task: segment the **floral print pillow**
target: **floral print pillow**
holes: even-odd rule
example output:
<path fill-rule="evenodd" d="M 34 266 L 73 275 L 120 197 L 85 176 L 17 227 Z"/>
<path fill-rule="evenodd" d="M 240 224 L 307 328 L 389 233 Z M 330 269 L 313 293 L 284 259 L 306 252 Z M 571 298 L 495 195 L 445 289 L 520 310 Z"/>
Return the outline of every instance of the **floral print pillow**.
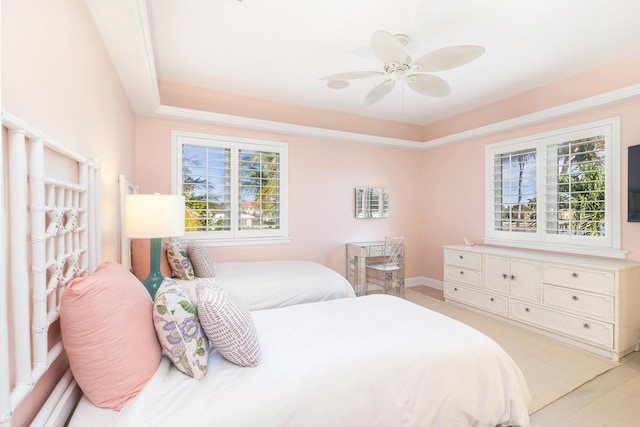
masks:
<path fill-rule="evenodd" d="M 183 280 L 193 280 L 195 276 L 192 264 L 188 256 L 187 252 L 181 244 L 177 242 L 171 242 L 167 244 L 167 257 L 174 277 Z"/>
<path fill-rule="evenodd" d="M 153 307 L 153 321 L 158 338 L 165 354 L 180 371 L 198 380 L 203 379 L 207 371 L 208 349 L 208 341 L 198 320 L 196 306 L 191 300 L 187 291 L 174 280 L 168 278 L 163 281 L 156 294 Z"/>

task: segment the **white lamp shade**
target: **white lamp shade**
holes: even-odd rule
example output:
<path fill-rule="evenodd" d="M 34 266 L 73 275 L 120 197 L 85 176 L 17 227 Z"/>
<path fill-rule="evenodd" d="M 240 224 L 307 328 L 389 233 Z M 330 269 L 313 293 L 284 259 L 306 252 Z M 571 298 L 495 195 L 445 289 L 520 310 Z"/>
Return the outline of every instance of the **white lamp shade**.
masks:
<path fill-rule="evenodd" d="M 179 236 L 184 234 L 185 220 L 185 196 L 177 195 L 145 194 L 131 194 L 126 196 L 126 218 L 125 233 L 128 238 L 158 238 Z"/>

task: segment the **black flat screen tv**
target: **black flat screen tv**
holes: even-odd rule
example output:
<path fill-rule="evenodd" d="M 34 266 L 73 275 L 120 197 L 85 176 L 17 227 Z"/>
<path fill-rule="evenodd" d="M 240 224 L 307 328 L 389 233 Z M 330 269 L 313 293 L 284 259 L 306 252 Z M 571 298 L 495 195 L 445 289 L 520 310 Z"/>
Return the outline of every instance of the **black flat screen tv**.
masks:
<path fill-rule="evenodd" d="M 640 222 L 640 145 L 637 145 L 628 147 L 628 222 Z"/>

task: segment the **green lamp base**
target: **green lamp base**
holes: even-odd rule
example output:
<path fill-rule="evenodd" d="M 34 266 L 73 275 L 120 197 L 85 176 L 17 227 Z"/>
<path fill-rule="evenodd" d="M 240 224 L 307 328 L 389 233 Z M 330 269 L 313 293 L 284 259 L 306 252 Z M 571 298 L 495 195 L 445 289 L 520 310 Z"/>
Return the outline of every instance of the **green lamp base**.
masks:
<path fill-rule="evenodd" d="M 160 270 L 161 244 L 162 246 L 161 238 L 150 238 L 150 272 L 146 279 L 143 282 L 144 286 L 150 294 L 152 299 L 154 299 L 158 289 L 163 282 L 164 278 Z"/>
<path fill-rule="evenodd" d="M 150 274 L 143 282 L 145 287 L 150 294 L 152 299 L 154 299 L 158 289 L 164 280 L 164 276 L 158 271 L 158 272 Z"/>

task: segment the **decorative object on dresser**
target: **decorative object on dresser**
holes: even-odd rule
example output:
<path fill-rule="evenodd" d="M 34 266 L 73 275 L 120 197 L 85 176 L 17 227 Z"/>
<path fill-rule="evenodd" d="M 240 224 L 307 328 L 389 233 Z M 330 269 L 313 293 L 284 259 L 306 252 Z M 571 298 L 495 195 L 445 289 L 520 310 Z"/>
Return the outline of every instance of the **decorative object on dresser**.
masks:
<path fill-rule="evenodd" d="M 521 326 L 537 331 L 572 345 L 615 360 L 637 349 L 640 341 L 640 313 L 633 306 L 640 298 L 640 264 L 618 260 L 563 255 L 520 250 L 512 250 L 486 246 L 456 246 L 444 246 L 444 277 L 445 299 L 449 302 L 460 303 L 475 309 L 515 322 Z"/>
<path fill-rule="evenodd" d="M 150 251 L 150 271 L 143 283 L 153 299 L 164 278 L 160 269 L 161 241 L 162 237 L 174 237 L 184 234 L 185 216 L 184 212 L 185 200 L 183 195 L 162 195 L 157 194 L 129 194 L 126 198 L 126 236 L 132 238 L 151 238 Z"/>
<path fill-rule="evenodd" d="M 366 277 L 364 294 L 367 294 L 369 285 L 378 286 L 385 293 L 395 287 L 397 293 L 404 297 L 404 271 L 403 264 L 406 236 L 386 236 L 385 241 L 383 255 L 383 260 L 372 262 L 366 264 Z"/>

